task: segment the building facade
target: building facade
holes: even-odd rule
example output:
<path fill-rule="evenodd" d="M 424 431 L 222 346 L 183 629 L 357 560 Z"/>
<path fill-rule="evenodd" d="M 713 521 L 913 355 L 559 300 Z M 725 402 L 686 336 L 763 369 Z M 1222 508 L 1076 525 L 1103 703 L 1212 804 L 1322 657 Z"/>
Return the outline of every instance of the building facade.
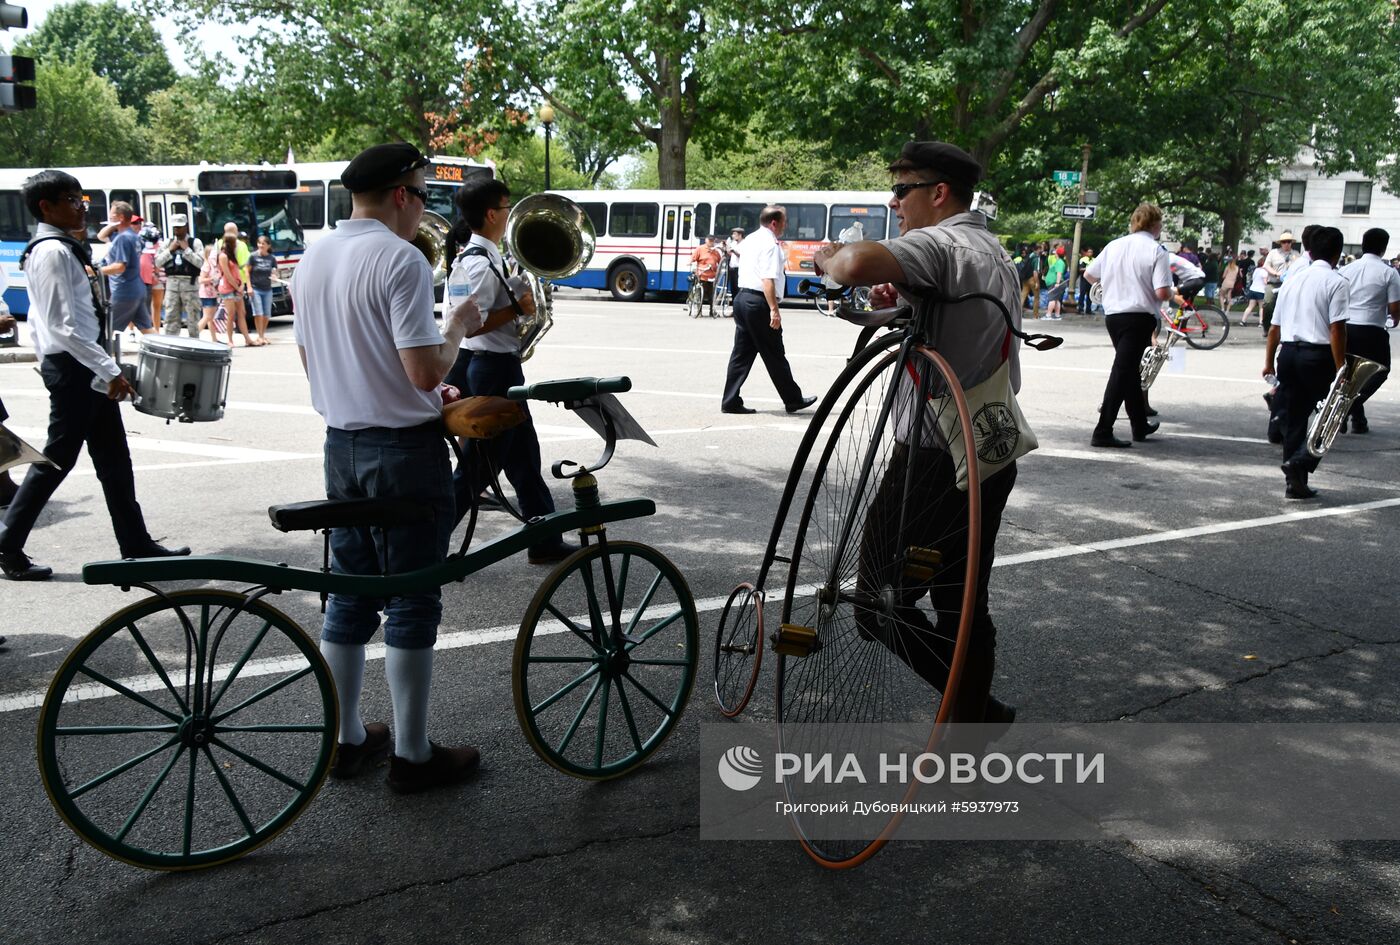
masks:
<path fill-rule="evenodd" d="M 1392 235 L 1387 257 L 1393 257 L 1400 252 L 1400 196 L 1386 189 L 1381 180 L 1356 172 L 1349 172 L 1329 177 L 1320 173 L 1313 164 L 1311 149 L 1304 149 L 1294 164 L 1290 165 L 1271 186 L 1269 202 L 1263 214 L 1267 222 L 1266 228 L 1242 237 L 1241 247 L 1247 249 L 1274 245 L 1280 232 L 1288 230 L 1297 235 L 1308 224 L 1330 225 L 1340 229 L 1344 238 L 1344 254 L 1359 255 L 1362 233 L 1376 226 L 1386 230 Z"/>

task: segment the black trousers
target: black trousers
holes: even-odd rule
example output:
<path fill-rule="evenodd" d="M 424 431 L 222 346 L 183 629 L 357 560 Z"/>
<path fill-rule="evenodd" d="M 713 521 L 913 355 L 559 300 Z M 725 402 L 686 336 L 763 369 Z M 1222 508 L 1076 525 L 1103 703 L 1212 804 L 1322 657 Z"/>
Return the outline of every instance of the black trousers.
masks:
<path fill-rule="evenodd" d="M 956 489 L 953 463 L 946 452 L 929 449 L 912 450 L 900 444 L 894 450 L 862 529 L 857 584 L 860 595 L 879 600 L 885 588 L 897 588 L 893 620 L 883 625 L 876 612 L 857 606 L 856 623 L 863 635 L 879 641 L 927 681 L 942 691 L 951 665 L 964 594 L 967 558 L 967 494 Z M 1002 515 L 1018 474 L 1014 462 L 982 483 L 979 566 L 968 650 L 953 716 L 955 721 L 982 722 L 994 672 L 996 628 L 990 617 L 988 587 Z M 936 550 L 943 556 L 931 581 L 919 583 L 903 576 L 905 553 L 910 546 Z M 903 502 L 906 471 L 912 454 L 917 465 L 907 502 Z M 929 594 L 939 623 L 935 626 L 916 604 Z M 901 510 L 906 518 L 903 533 L 898 528 Z"/>
<path fill-rule="evenodd" d="M 1133 312 L 1107 315 L 1104 321 L 1115 350 L 1114 360 L 1103 398 L 1099 420 L 1094 434 L 1111 435 L 1121 406 L 1126 411 L 1133 433 L 1144 432 L 1147 426 L 1146 399 L 1141 388 L 1140 364 L 1143 354 L 1151 343 L 1156 318 L 1152 313 Z"/>
<path fill-rule="evenodd" d="M 487 454 L 495 466 L 504 472 L 516 494 L 520 512 L 526 519 L 555 512 L 554 499 L 541 474 L 541 450 L 533 421 L 526 406 L 526 422 L 503 433 L 486 443 Z M 519 357 L 510 354 L 462 349 L 444 381 L 459 388 L 465 396 L 504 396 L 510 387 L 524 384 L 524 378 Z M 454 471 L 454 485 L 458 521 L 464 516 L 475 496 L 490 483 L 490 472 L 475 461 L 470 450 L 467 454 L 468 468 Z"/>
<path fill-rule="evenodd" d="M 802 402 L 802 391 L 793 378 L 785 353 L 781 329 L 771 329 L 769 308 L 764 294 L 751 290 L 740 290 L 734 300 L 735 339 L 728 367 L 722 402 L 722 408 L 735 408 L 743 406 L 741 388 L 748 376 L 756 357 L 761 357 L 771 380 L 785 405 L 792 406 Z"/>
<path fill-rule="evenodd" d="M 47 439 L 43 452 L 58 466 L 32 465 L 0 524 L 0 552 L 21 552 L 44 506 L 75 465 L 85 444 L 102 488 L 122 556 L 135 556 L 151 542 L 135 492 L 132 465 L 118 404 L 90 387 L 95 375 L 70 355 L 61 353 L 45 357 L 39 370 L 50 395 L 50 415 Z"/>
<path fill-rule="evenodd" d="M 1309 473 L 1317 468 L 1319 460 L 1308 453 L 1305 447 L 1306 434 L 1310 418 L 1318 402 L 1325 397 L 1336 374 L 1336 368 L 1329 346 L 1286 342 L 1281 345 L 1278 358 L 1279 397 L 1282 401 L 1283 456 L 1284 462 L 1294 462 Z"/>
<path fill-rule="evenodd" d="M 1389 368 L 1392 360 L 1389 334 L 1383 327 L 1371 325 L 1358 325 L 1348 324 L 1346 353 L 1357 355 L 1377 362 Z M 1362 390 L 1353 404 L 1349 414 L 1352 419 L 1365 421 L 1364 403 L 1378 390 L 1388 376 L 1389 370 L 1373 378 Z"/>

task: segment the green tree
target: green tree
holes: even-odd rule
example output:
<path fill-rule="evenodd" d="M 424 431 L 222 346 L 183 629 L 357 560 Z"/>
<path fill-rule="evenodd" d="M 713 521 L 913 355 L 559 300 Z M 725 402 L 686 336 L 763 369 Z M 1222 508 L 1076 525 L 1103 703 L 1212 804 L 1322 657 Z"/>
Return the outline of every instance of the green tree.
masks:
<path fill-rule="evenodd" d="M 111 0 L 75 0 L 51 9 L 39 27 L 16 43 L 16 54 L 32 56 L 41 61 L 89 61 L 89 68 L 113 83 L 121 105 L 135 109 L 143 123 L 149 116 L 147 100 L 151 94 L 169 86 L 177 79 L 161 38 L 148 19 L 134 15 Z"/>
<path fill-rule="evenodd" d="M 544 191 L 544 142 L 542 137 L 532 134 L 508 135 L 482 153 L 480 157 L 492 160 L 496 166 L 497 175 L 511 187 L 513 198 L 517 200 L 526 195 Z M 589 189 L 598 185 L 587 175 L 580 172 L 563 159 L 568 155 L 556 143 L 551 151 L 551 187 L 556 190 Z"/>
<path fill-rule="evenodd" d="M 36 109 L 0 117 L 0 163 L 12 167 L 39 167 L 130 164 L 141 162 L 147 147 L 134 109 L 122 106 L 113 83 L 93 72 L 90 62 L 81 57 L 74 61 L 47 59 L 36 64 Z"/>

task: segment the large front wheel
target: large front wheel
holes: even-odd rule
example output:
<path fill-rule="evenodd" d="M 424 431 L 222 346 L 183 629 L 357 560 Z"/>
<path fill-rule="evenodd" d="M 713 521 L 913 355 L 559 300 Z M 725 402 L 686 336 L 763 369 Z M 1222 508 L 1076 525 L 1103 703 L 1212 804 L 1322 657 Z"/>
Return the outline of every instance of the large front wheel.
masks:
<path fill-rule="evenodd" d="M 516 643 L 513 664 L 513 694 L 518 718 L 531 748 L 550 765 L 577 777 L 599 780 L 621 776 L 646 761 L 661 745 L 679 721 L 692 689 L 698 655 L 698 619 L 692 595 L 682 575 L 662 553 L 636 542 L 610 541 L 585 547 L 566 559 L 548 576 L 527 608 Z"/>
<path fill-rule="evenodd" d="M 1219 347 L 1228 337 L 1230 326 L 1228 316 L 1217 307 L 1203 306 L 1185 314 L 1180 328 L 1185 335 L 1187 343 L 1196 349 L 1209 350 Z"/>
<path fill-rule="evenodd" d="M 60 667 L 42 707 L 38 733 L 39 765 L 44 787 L 63 820 L 85 841 L 114 858 L 150 869 L 183 870 L 209 866 L 238 857 L 266 842 L 291 823 L 314 797 L 329 769 L 336 745 L 338 722 L 334 683 L 314 644 L 291 619 L 267 603 L 230 592 L 189 590 L 146 599 L 114 614 L 83 639 Z"/>

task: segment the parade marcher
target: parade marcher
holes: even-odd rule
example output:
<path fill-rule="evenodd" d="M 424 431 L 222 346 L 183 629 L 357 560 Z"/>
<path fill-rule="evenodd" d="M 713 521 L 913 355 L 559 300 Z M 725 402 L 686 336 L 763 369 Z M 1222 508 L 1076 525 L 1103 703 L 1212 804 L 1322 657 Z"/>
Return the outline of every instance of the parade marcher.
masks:
<path fill-rule="evenodd" d="M 461 188 L 455 197 L 458 210 L 472 234 L 451 268 L 466 271 L 483 319 L 471 326 L 446 380 L 467 396 L 504 396 L 510 387 L 524 384 L 517 318 L 534 315 L 536 301 L 517 277 L 512 286 L 505 276 L 504 263 L 498 246 L 505 233 L 511 205 L 510 188 L 500 179 L 486 179 Z M 542 458 L 537 432 L 526 408 L 526 421 L 490 440 L 486 447 L 493 463 L 504 472 L 516 494 L 519 512 L 527 519 L 552 513 L 557 507 L 542 474 Z M 466 514 L 470 498 L 488 484 L 487 471 L 474 467 L 456 471 L 457 518 Z M 557 536 L 527 549 L 527 560 L 533 564 L 553 564 L 579 549 L 577 545 Z"/>
<path fill-rule="evenodd" d="M 1340 271 L 1349 288 L 1349 305 L 1347 329 L 1347 352 L 1383 364 L 1388 370 L 1377 374 L 1359 393 L 1341 429 L 1360 434 L 1369 433 L 1369 423 L 1364 412 L 1364 404 L 1386 380 L 1391 364 L 1390 342 L 1386 327 L 1388 320 L 1392 323 L 1400 321 L 1400 274 L 1382 259 L 1389 240 L 1388 231 L 1378 228 L 1366 230 L 1362 238 L 1362 255 Z"/>
<path fill-rule="evenodd" d="M 1291 231 L 1284 231 L 1279 237 L 1277 247 L 1271 250 L 1265 255 L 1261 248 L 1259 264 L 1267 273 L 1265 296 L 1261 310 L 1262 316 L 1261 326 L 1264 333 L 1268 333 L 1272 320 L 1277 291 L 1282 284 L 1284 272 L 1297 257 L 1294 247 L 1295 238 Z"/>
<path fill-rule="evenodd" d="M 173 214 L 171 218 L 172 234 L 157 253 L 155 259 L 156 266 L 164 270 L 166 277 L 162 331 L 166 334 L 178 335 L 184 322 L 190 338 L 200 338 L 201 309 L 198 280 L 204 263 L 203 242 L 189 234 L 188 219 L 185 214 Z"/>
<path fill-rule="evenodd" d="M 136 393 L 106 349 L 107 315 L 86 272 L 92 264 L 86 246 L 68 234 L 83 224 L 85 205 L 81 183 L 63 171 L 45 170 L 26 180 L 21 191 L 24 204 L 39 222 L 23 262 L 30 299 L 29 324 L 42 378 L 50 396 L 50 417 L 44 453 L 55 465 L 32 464 L 0 523 L 0 569 L 11 580 L 46 580 L 53 570 L 33 563 L 23 549 L 46 503 L 76 464 L 80 452 L 85 445 L 99 479 L 122 557 L 145 558 L 190 554 L 187 547 L 167 549 L 151 538 L 135 494 L 134 476 L 118 399 Z"/>
<path fill-rule="evenodd" d="M 780 240 L 786 225 L 786 211 L 780 206 L 767 206 L 760 212 L 758 229 L 745 237 L 739 287 L 733 302 L 735 336 L 721 402 L 721 412 L 732 414 L 754 414 L 756 409 L 744 405 L 741 390 L 756 357 L 760 357 L 788 413 L 795 413 L 815 403 L 816 396 L 804 396 L 792 373 L 784 349 L 780 305 L 786 286 L 786 259 Z"/>
<path fill-rule="evenodd" d="M 1308 475 L 1317 468 L 1318 460 L 1305 450 L 1308 422 L 1315 405 L 1326 396 L 1336 373 L 1344 363 L 1347 344 L 1347 323 L 1350 293 L 1347 280 L 1335 270 L 1343 245 L 1343 235 L 1335 227 L 1320 227 L 1311 237 L 1312 264 L 1304 271 L 1292 273 L 1279 292 L 1275 320 L 1268 332 L 1263 376 L 1275 373 L 1275 356 L 1277 352 L 1278 399 L 1283 429 L 1283 465 L 1286 482 L 1285 498 L 1306 499 L 1317 495 L 1308 485 Z"/>
<path fill-rule="evenodd" d="M 745 236 L 744 229 L 736 227 L 732 230 L 727 244 L 728 262 L 728 280 L 727 287 L 730 300 L 734 298 L 738 290 L 738 286 L 740 259 L 740 246 Z"/>
<path fill-rule="evenodd" d="M 909 142 L 889 168 L 896 177 L 890 206 L 899 221 L 899 238 L 822 246 L 814 257 L 817 267 L 842 285 L 872 285 L 871 304 L 877 308 L 891 307 L 900 296 L 914 303 L 930 294 L 956 296 L 974 292 L 990 293 L 1002 300 L 1019 329 L 1021 280 L 1009 256 L 988 229 L 984 215 L 969 210 L 982 167 L 965 151 L 944 142 Z M 897 444 L 869 511 L 860 551 L 860 581 L 872 580 L 872 572 L 904 551 L 885 547 L 878 536 L 904 534 L 908 544 L 938 549 L 943 555 L 940 570 L 927 585 L 906 586 L 896 605 L 896 631 L 862 626 L 861 630 L 880 640 L 924 678 L 941 690 L 951 661 L 955 634 L 939 633 L 917 602 L 929 593 L 939 618 L 957 620 L 962 611 L 967 536 L 952 523 L 968 519 L 967 493 L 955 488 L 956 471 L 948 451 Z M 1016 710 L 989 695 L 994 675 L 996 630 L 989 613 L 988 588 L 1002 514 L 1018 475 L 1014 461 L 982 481 L 980 561 L 970 643 L 951 718 L 963 722 L 1011 722 Z M 988 302 L 976 300 L 942 307 L 939 350 L 966 388 L 982 383 L 1008 360 L 1012 390 L 1020 387 L 1019 342 L 1009 334 L 1001 311 Z M 901 508 L 908 468 L 918 496 Z M 890 522 L 907 521 L 904 533 Z"/>
<path fill-rule="evenodd" d="M 99 237 L 106 233 L 112 233 L 110 245 L 99 271 L 108 278 L 110 310 L 110 331 L 120 332 L 133 325 L 143 334 L 154 330 L 148 306 L 148 292 L 140 272 L 142 245 L 140 237 L 131 222 L 134 216 L 131 205 L 122 201 L 114 201 L 110 207 L 109 226 L 99 233 Z"/>
<path fill-rule="evenodd" d="M 691 255 L 692 277 L 701 280 L 703 287 L 704 303 L 708 304 L 710 316 L 714 317 L 715 281 L 718 275 L 721 252 L 716 246 L 714 236 L 706 236 L 704 243 L 696 247 Z"/>
<path fill-rule="evenodd" d="M 330 537 L 332 571 L 353 574 L 401 573 L 431 566 L 446 558 L 455 517 L 448 447 L 442 432 L 440 384 L 453 362 L 461 338 L 480 315 L 471 299 L 447 313 L 440 331 L 435 320 L 432 275 L 424 256 L 412 243 L 427 200 L 424 170 L 429 161 L 411 144 L 397 143 L 369 147 L 350 162 L 340 177 L 352 196 L 352 215 L 305 252 L 292 287 L 296 303 L 295 337 L 310 384 L 313 406 L 327 423 L 324 464 L 327 496 L 333 499 L 398 498 L 431 507 L 432 519 L 373 530 L 362 527 L 334 528 Z M 388 785 L 407 794 L 455 782 L 477 766 L 480 752 L 474 747 L 446 748 L 428 741 L 427 727 L 434 649 L 442 609 L 439 589 L 383 599 L 331 593 L 321 633 L 321 651 L 334 677 L 340 717 L 339 745 L 331 776 L 353 777 L 390 752 Z M 378 628 L 383 610 L 385 669 L 393 708 L 394 736 L 383 722 L 363 723 L 360 707 L 366 644 Z"/>
<path fill-rule="evenodd" d="M 1133 441 L 1145 441 L 1160 425 L 1148 419 L 1146 399 L 1141 388 L 1139 367 L 1142 355 L 1151 342 L 1161 302 L 1170 298 L 1171 276 L 1169 254 L 1158 243 L 1162 226 L 1162 212 L 1155 204 L 1141 203 L 1132 214 L 1129 234 L 1109 242 L 1084 274 L 1091 283 L 1104 282 L 1105 326 L 1115 347 L 1115 357 L 1100 408 L 1100 416 L 1091 438 L 1092 447 L 1130 447 L 1132 442 L 1115 437 L 1113 429 L 1121 406 L 1127 411 Z"/>

